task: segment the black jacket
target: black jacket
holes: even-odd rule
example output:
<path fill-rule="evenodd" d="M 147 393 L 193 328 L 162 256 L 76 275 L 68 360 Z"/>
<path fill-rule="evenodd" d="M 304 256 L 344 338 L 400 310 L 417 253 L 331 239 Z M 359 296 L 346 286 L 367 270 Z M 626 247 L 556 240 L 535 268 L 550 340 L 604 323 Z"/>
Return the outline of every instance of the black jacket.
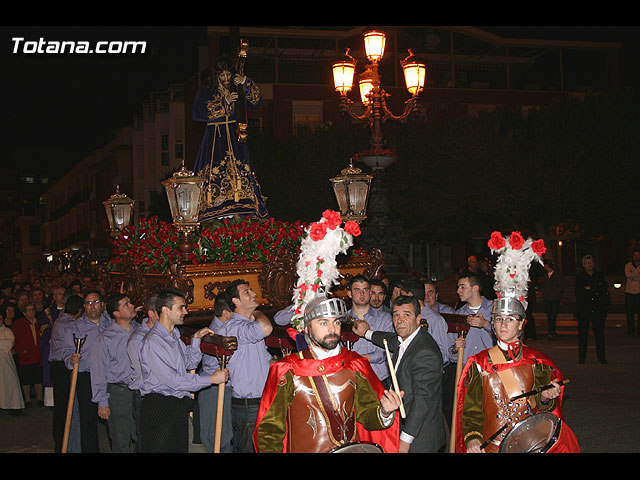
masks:
<path fill-rule="evenodd" d="M 401 418 L 400 423 L 401 432 L 405 432 L 415 438 L 410 447 L 410 453 L 437 453 L 444 445 L 446 440 L 445 435 L 445 422 L 442 406 L 442 385 L 443 363 L 441 351 L 433 338 L 424 327 L 420 327 L 420 331 L 415 336 L 404 353 L 401 360 L 396 369 L 396 374 L 400 390 L 404 392 L 403 402 L 406 413 L 406 419 Z M 373 343 L 384 348 L 383 339 L 386 337 L 394 366 L 398 357 L 399 351 L 399 338 L 394 332 L 373 332 L 371 339 Z"/>

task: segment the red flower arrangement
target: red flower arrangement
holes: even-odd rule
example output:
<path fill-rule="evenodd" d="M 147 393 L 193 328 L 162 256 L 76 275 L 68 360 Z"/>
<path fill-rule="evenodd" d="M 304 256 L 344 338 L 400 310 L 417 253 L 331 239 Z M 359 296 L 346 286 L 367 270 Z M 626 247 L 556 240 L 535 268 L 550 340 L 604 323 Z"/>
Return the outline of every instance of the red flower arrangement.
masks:
<path fill-rule="evenodd" d="M 190 255 L 189 259 L 193 264 L 204 263 L 212 263 L 218 265 L 224 263 L 233 263 L 244 264 L 248 262 L 272 260 L 287 253 L 298 254 L 305 226 L 302 222 L 289 223 L 272 219 L 264 221 L 246 219 L 239 222 L 232 222 L 227 219 L 202 227 L 198 235 L 194 233 L 192 239 L 198 246 Z M 113 255 L 107 265 L 107 270 L 117 270 L 131 266 L 138 266 L 144 271 L 159 273 L 167 272 L 171 264 L 180 261 L 181 255 L 178 248 L 179 232 L 173 224 L 153 218 L 140 218 L 137 226 L 127 226 L 113 241 Z"/>
<path fill-rule="evenodd" d="M 391 149 L 370 148 L 362 151 L 358 153 L 354 156 L 357 161 L 363 157 L 376 156 L 392 157 L 396 157 L 397 155 L 395 151 Z"/>

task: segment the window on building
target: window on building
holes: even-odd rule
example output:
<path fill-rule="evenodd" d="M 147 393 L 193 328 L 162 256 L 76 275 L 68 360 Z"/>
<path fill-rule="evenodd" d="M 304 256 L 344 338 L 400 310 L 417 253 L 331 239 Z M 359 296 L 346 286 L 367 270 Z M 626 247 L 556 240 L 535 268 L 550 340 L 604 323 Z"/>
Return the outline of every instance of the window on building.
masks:
<path fill-rule="evenodd" d="M 169 152 L 168 150 L 169 146 L 168 135 L 161 135 L 161 151 L 160 156 L 161 162 L 161 166 L 169 166 Z"/>
<path fill-rule="evenodd" d="M 184 146 L 182 141 L 177 141 L 175 145 L 175 157 L 178 159 L 183 159 L 184 157 Z"/>
<path fill-rule="evenodd" d="M 294 132 L 297 128 L 306 127 L 313 129 L 318 128 L 323 122 L 323 101 L 293 101 L 292 105 L 293 125 Z"/>

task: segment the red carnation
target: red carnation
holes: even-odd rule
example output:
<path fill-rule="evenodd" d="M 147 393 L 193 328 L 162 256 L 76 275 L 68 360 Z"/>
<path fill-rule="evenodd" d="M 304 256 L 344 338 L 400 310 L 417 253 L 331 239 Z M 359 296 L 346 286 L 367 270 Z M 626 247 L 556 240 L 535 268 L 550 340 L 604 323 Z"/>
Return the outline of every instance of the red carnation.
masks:
<path fill-rule="evenodd" d="M 323 212 L 323 216 L 326 220 L 330 229 L 333 230 L 342 224 L 342 219 L 340 213 L 328 209 Z"/>
<path fill-rule="evenodd" d="M 317 241 L 321 240 L 325 237 L 327 230 L 327 225 L 325 222 L 321 223 L 315 221 L 310 228 L 310 237 L 313 241 Z"/>
<path fill-rule="evenodd" d="M 540 239 L 533 242 L 532 243 L 531 247 L 534 252 L 535 253 L 539 256 L 541 256 L 546 252 L 546 248 L 544 244 L 544 239 Z"/>
<path fill-rule="evenodd" d="M 494 250 L 498 250 L 504 247 L 505 245 L 505 241 L 501 233 L 497 231 L 493 231 L 495 232 L 492 232 L 491 237 L 488 243 L 489 248 Z"/>
<path fill-rule="evenodd" d="M 524 239 L 519 231 L 515 231 L 510 235 L 509 242 L 510 246 L 515 250 L 517 250 L 521 249 L 524 243 Z"/>
<path fill-rule="evenodd" d="M 354 236 L 359 236 L 361 233 L 360 227 L 359 227 L 358 223 L 352 220 L 350 220 L 346 222 L 344 230 L 348 233 Z"/>

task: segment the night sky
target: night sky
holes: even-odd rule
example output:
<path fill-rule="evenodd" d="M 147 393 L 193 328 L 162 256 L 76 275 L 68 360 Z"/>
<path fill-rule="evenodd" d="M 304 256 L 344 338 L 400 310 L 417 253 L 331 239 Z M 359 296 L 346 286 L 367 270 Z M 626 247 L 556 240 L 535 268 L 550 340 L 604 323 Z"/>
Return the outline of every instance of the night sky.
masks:
<path fill-rule="evenodd" d="M 131 123 L 134 114 L 140 111 L 143 100 L 150 91 L 166 89 L 171 83 L 181 83 L 198 71 L 198 44 L 206 40 L 206 26 L 135 26 L 57 27 L 10 26 L 0 28 L 2 32 L 2 107 L 3 165 L 18 157 L 6 154 L 23 149 L 45 151 L 63 170 L 85 155 L 107 143 L 115 130 Z M 638 27 L 578 27 L 542 26 L 504 27 L 481 27 L 500 35 L 565 40 L 620 41 L 625 43 L 622 54 L 624 84 L 638 85 Z M 36 54 L 14 53 L 13 37 L 24 37 L 26 41 L 51 40 L 88 41 L 94 43 L 100 40 L 142 40 L 147 42 L 147 53 L 126 55 Z"/>
<path fill-rule="evenodd" d="M 47 150 L 56 158 L 60 152 L 72 152 L 72 156 L 60 155 L 60 161 L 71 164 L 111 140 L 113 132 L 123 126 L 130 125 L 134 114 L 140 112 L 143 101 L 150 91 L 167 89 L 171 83 L 182 83 L 198 71 L 198 42 L 206 40 L 206 27 L 149 27 L 106 27 L 26 27 L 2 27 L 2 47 L 3 145 L 18 149 Z M 24 37 L 25 41 L 52 40 L 89 41 L 92 45 L 99 40 L 115 41 L 138 40 L 147 42 L 146 54 L 113 55 L 103 54 L 38 54 L 14 53 L 14 37 Z"/>

